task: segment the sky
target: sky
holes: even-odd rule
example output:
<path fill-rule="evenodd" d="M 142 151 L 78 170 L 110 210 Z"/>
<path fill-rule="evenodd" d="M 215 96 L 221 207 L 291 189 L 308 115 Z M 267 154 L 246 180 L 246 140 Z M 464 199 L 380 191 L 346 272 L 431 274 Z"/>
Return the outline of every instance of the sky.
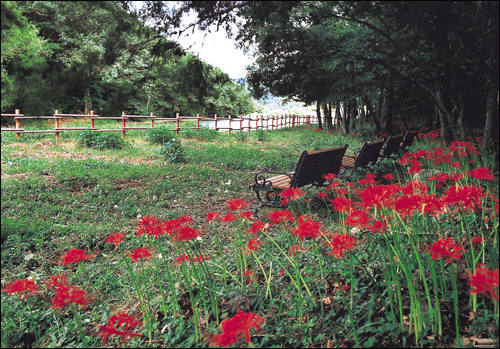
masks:
<path fill-rule="evenodd" d="M 178 42 L 182 47 L 202 60 L 214 66 L 219 68 L 233 79 L 244 78 L 246 75 L 245 67 L 254 61 L 250 55 L 245 55 L 241 49 L 237 49 L 231 39 L 226 38 L 226 32 L 222 29 L 216 32 L 216 26 L 212 26 L 211 32 L 205 31 L 201 31 L 195 28 L 194 33 L 189 29 L 179 37 L 178 35 L 169 37 L 170 40 Z M 191 13 L 183 17 L 183 26 L 187 26 L 196 20 L 196 15 Z M 142 6 L 142 1 L 134 1 L 133 6 L 139 8 Z"/>
<path fill-rule="evenodd" d="M 215 26 L 213 26 L 211 32 L 201 31 L 197 29 L 192 34 L 192 29 L 188 30 L 180 36 L 171 37 L 170 39 L 179 43 L 183 48 L 197 56 L 202 60 L 210 64 L 219 68 L 233 79 L 245 77 L 246 73 L 245 67 L 254 61 L 250 55 L 245 55 L 242 49 L 237 49 L 233 41 L 227 38 L 225 30 L 221 29 L 217 32 Z M 196 16 L 192 14 L 184 20 L 186 25 L 190 24 L 195 20 Z"/>

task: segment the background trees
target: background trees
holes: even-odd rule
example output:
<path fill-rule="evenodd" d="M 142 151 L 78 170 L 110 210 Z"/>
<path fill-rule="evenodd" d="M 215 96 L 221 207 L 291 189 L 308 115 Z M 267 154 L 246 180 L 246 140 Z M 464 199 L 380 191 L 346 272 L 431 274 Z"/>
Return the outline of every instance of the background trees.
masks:
<path fill-rule="evenodd" d="M 309 103 L 315 101 L 328 111 L 330 105 L 338 105 L 339 117 L 346 132 L 360 120 L 353 116 L 365 114 L 380 132 L 396 132 L 395 126 L 401 124 L 402 128 L 428 126 L 441 127 L 443 136 L 447 139 L 472 136 L 471 129 L 480 127 L 486 143 L 492 146 L 498 139 L 498 2 L 322 2 L 318 1 L 284 2 L 258 2 L 236 1 L 196 2 L 187 1 L 175 14 L 170 13 L 170 20 L 190 10 L 196 11 L 201 29 L 214 25 L 231 28 L 228 23 L 237 24 L 238 32 L 232 34 L 243 48 L 254 44 L 257 54 L 256 64 L 249 70 L 249 81 L 257 96 L 267 92 Z M 142 15 L 160 18 L 161 2 L 150 2 L 150 7 Z"/>
<path fill-rule="evenodd" d="M 254 111 L 254 101 L 243 86 L 231 80 L 228 75 L 185 51 L 175 42 L 167 40 L 159 31 L 147 26 L 129 11 L 128 5 L 123 2 L 96 2 L 8 1 L 2 3 L 2 112 L 10 111 L 14 108 L 21 108 L 24 113 L 30 115 L 52 114 L 56 108 L 64 112 L 87 113 L 91 110 L 103 115 L 119 114 L 122 110 L 139 114 L 153 112 L 157 115 L 172 116 L 177 112 L 183 115 L 204 114 L 246 114 Z"/>

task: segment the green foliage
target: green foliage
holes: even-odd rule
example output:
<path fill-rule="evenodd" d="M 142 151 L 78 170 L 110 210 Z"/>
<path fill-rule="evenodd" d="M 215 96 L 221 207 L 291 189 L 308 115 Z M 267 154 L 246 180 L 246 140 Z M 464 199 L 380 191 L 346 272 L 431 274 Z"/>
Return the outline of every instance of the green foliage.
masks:
<path fill-rule="evenodd" d="M 246 142 L 248 139 L 248 133 L 247 133 L 243 131 L 238 131 L 240 132 L 233 133 L 235 139 L 239 142 Z"/>
<path fill-rule="evenodd" d="M 121 138 L 119 134 L 115 133 L 95 132 L 89 129 L 81 132 L 77 135 L 76 140 L 82 145 L 91 148 L 100 150 L 109 149 L 122 149 L 125 145 L 125 141 Z"/>
<path fill-rule="evenodd" d="M 154 144 L 163 144 L 170 141 L 174 138 L 173 131 L 172 130 L 165 127 L 155 127 L 146 131 L 145 139 Z"/>
<path fill-rule="evenodd" d="M 175 163 L 185 162 L 184 148 L 180 139 L 173 138 L 162 144 L 162 147 L 158 149 L 158 152 L 168 161 Z"/>
<path fill-rule="evenodd" d="M 258 128 L 260 129 L 257 129 L 254 135 L 256 140 L 260 142 L 262 142 L 266 141 L 267 137 L 266 133 L 265 132 L 262 128 Z"/>

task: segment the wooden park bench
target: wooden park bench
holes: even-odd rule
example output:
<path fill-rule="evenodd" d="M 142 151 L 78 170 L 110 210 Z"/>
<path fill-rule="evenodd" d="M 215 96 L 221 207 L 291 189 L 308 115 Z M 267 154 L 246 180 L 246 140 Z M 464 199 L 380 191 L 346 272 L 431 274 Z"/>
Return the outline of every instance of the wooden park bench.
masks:
<path fill-rule="evenodd" d="M 331 173 L 336 175 L 340 172 L 341 162 L 348 146 L 347 144 L 341 147 L 317 150 L 311 152 L 303 151 L 300 156 L 294 171 L 289 173 L 284 173 L 265 171 L 260 171 L 255 174 L 255 178 L 253 184 L 248 187 L 256 193 L 259 204 L 255 211 L 264 206 L 276 207 L 277 208 L 282 207 L 280 194 L 283 190 L 291 188 L 299 188 L 308 185 L 321 186 L 325 185 L 325 176 Z"/>
<path fill-rule="evenodd" d="M 390 136 L 387 141 L 385 145 L 379 155 L 379 158 L 388 158 L 393 155 L 397 155 L 400 149 L 401 149 L 401 145 L 405 137 L 404 133 L 396 136 Z"/>
<path fill-rule="evenodd" d="M 358 168 L 368 168 L 376 163 L 380 154 L 382 147 L 385 143 L 385 139 L 380 141 L 366 142 L 363 146 L 359 151 L 357 155 L 345 156 L 342 160 L 341 171 L 338 178 L 345 179 L 349 178 Z M 348 175 L 346 174 L 349 170 L 350 172 Z"/>
<path fill-rule="evenodd" d="M 417 132 L 413 131 L 407 131 L 405 135 L 404 139 L 401 144 L 401 148 L 404 152 L 405 151 L 412 145 L 414 140 L 418 134 Z"/>

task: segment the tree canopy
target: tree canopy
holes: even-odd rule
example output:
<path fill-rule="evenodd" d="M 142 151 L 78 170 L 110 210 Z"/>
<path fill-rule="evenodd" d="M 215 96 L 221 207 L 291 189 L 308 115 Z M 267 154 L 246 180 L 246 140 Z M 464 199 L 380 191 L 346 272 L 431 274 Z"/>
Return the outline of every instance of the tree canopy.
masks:
<path fill-rule="evenodd" d="M 148 114 L 152 112 L 160 116 L 174 116 L 178 111 L 182 115 L 245 114 L 254 112 L 255 102 L 242 85 L 234 81 L 225 73 L 187 52 L 175 42 L 165 38 L 165 34 L 151 27 L 131 12 L 127 3 L 110 1 L 101 2 L 87 1 L 74 2 L 62 1 L 2 1 L 2 53 L 1 58 L 2 112 L 12 112 L 14 108 L 20 108 L 25 115 L 36 115 L 53 114 L 55 108 L 66 113 L 88 113 L 91 109 L 102 115 L 120 114 L 122 110 L 132 114 Z"/>
<path fill-rule="evenodd" d="M 207 2 L 187 1 L 175 10 L 169 9 L 165 2 L 152 1 L 147 3 L 140 14 L 145 17 L 154 18 L 158 26 L 167 21 L 171 24 L 162 26 L 171 33 L 190 29 L 179 27 L 179 17 L 193 9 L 198 17 L 197 25 L 203 30 L 213 25 L 227 30 L 243 48 L 255 47 L 257 60 L 250 69 L 248 78 L 253 91 L 258 97 L 267 92 L 307 103 L 316 101 L 319 105 L 342 106 L 344 128 L 356 126 L 354 116 L 366 112 L 380 132 L 394 133 L 394 125 L 400 123 L 406 127 L 440 127 L 446 139 L 472 136 L 471 129 L 482 128 L 485 142 L 490 145 L 498 141 L 498 2 L 465 1 L 461 2 L 394 2 L 304 1 L 282 2 L 217 1 Z"/>

